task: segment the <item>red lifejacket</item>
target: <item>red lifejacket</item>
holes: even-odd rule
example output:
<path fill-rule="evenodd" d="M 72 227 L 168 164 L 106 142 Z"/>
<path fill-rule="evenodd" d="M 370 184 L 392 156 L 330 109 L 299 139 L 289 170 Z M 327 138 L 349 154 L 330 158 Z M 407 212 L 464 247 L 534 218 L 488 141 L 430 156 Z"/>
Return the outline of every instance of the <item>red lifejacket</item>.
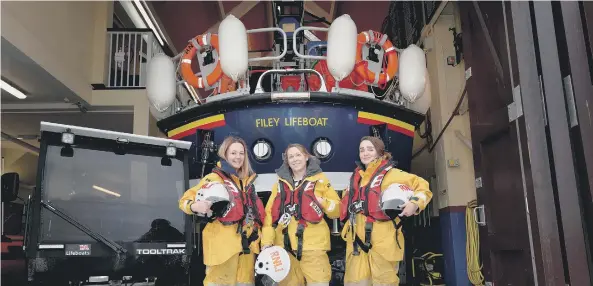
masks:
<path fill-rule="evenodd" d="M 256 193 L 253 183 L 251 183 L 245 187 L 245 191 L 242 190 L 242 183 L 240 189 L 233 180 L 222 171 L 218 169 L 214 169 L 213 172 L 220 176 L 223 180 L 224 183 L 230 191 L 232 197 L 230 202 L 231 206 L 227 210 L 221 217 L 217 218 L 221 223 L 228 225 L 238 223 L 247 224 L 253 221 L 254 225 L 258 228 L 262 227 L 265 214 L 265 209 L 263 203 Z"/>
<path fill-rule="evenodd" d="M 280 218 L 284 213 L 288 213 L 295 217 L 298 221 L 303 220 L 310 223 L 319 223 L 323 218 L 323 213 L 321 205 L 318 202 L 314 193 L 316 182 L 305 180 L 296 190 L 290 190 L 289 186 L 285 182 L 281 181 L 279 183 L 279 193 L 275 198 L 272 207 L 272 221 L 274 226 L 276 226 Z"/>
<path fill-rule="evenodd" d="M 352 214 L 362 213 L 367 217 L 367 222 L 382 221 L 389 221 L 390 219 L 381 209 L 380 205 L 382 192 L 381 187 L 382 182 L 387 172 L 393 168 L 393 166 L 390 161 L 384 160 L 373 174 L 368 184 L 361 188 L 360 186 L 360 182 L 362 178 L 359 172 L 360 168 L 357 168 L 352 175 L 349 187 L 347 192 L 341 201 L 341 209 L 340 220 L 345 221 Z"/>
<path fill-rule="evenodd" d="M 364 251 L 368 253 L 372 247 L 371 242 L 371 235 L 374 221 L 392 221 L 396 230 L 396 234 L 395 239 L 399 246 L 397 231 L 401 225 L 401 220 L 399 225 L 382 211 L 380 205 L 382 192 L 381 187 L 382 182 L 387 172 L 393 168 L 393 163 L 388 160 L 383 160 L 371 177 L 370 182 L 364 187 L 360 187 L 361 176 L 359 172 L 360 168 L 357 168 L 352 175 L 348 191 L 341 200 L 341 212 L 340 219 L 343 221 L 358 213 L 362 213 L 366 216 L 365 231 L 365 239 L 363 243 L 360 239 L 353 228 L 352 235 L 354 237 L 353 248 L 353 255 L 359 255 L 359 247 Z"/>

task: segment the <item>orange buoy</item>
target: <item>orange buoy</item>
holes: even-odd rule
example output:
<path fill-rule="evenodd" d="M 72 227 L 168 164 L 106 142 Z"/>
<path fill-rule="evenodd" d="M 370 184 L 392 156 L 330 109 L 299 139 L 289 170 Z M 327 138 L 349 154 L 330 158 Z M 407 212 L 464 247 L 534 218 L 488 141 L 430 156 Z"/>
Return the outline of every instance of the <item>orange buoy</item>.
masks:
<path fill-rule="evenodd" d="M 216 34 L 206 33 L 207 34 L 200 35 L 191 40 L 184 50 L 184 53 L 181 59 L 180 67 L 182 78 L 190 85 L 196 88 L 206 88 L 212 86 L 222 78 L 223 74 L 220 63 L 218 60 L 214 70 L 205 78 L 196 76 L 191 66 L 193 59 L 200 48 L 210 46 L 217 51 L 218 47 L 218 37 Z"/>
<path fill-rule="evenodd" d="M 356 60 L 355 71 L 358 76 L 364 79 L 367 84 L 383 86 L 393 78 L 397 72 L 398 68 L 398 58 L 396 50 L 391 41 L 387 39 L 387 35 L 372 31 L 358 33 L 357 40 Z M 362 47 L 368 44 L 378 44 L 385 52 L 384 56 L 387 58 L 387 67 L 380 72 L 376 73 L 368 69 L 368 64 L 362 57 Z"/>

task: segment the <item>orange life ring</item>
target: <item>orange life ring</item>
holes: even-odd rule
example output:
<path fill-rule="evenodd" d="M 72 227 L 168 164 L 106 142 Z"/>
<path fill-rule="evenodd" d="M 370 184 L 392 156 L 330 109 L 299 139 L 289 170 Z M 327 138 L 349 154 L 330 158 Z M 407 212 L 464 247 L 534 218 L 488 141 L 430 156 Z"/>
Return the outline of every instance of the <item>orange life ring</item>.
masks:
<path fill-rule="evenodd" d="M 184 50 L 184 53 L 180 61 L 180 68 L 183 79 L 190 85 L 196 88 L 206 88 L 212 86 L 222 78 L 223 74 L 221 67 L 220 61 L 218 61 L 214 70 L 210 74 L 206 76 L 206 80 L 204 81 L 203 77 L 196 76 L 191 66 L 192 60 L 195 56 L 197 51 L 201 48 L 207 46 L 211 46 L 212 48 L 217 50 L 219 46 L 218 37 L 216 34 L 206 33 L 207 34 L 200 35 L 191 40 Z"/>
<path fill-rule="evenodd" d="M 356 61 L 355 70 L 358 76 L 365 80 L 367 84 L 378 85 L 385 85 L 388 81 L 394 77 L 398 69 L 398 59 L 396 50 L 392 43 L 388 40 L 386 35 L 373 31 L 366 31 L 358 34 L 357 39 Z M 381 46 L 385 53 L 384 55 L 387 59 L 387 66 L 382 72 L 374 73 L 368 69 L 368 63 L 362 59 L 362 47 L 368 44 L 377 44 Z"/>

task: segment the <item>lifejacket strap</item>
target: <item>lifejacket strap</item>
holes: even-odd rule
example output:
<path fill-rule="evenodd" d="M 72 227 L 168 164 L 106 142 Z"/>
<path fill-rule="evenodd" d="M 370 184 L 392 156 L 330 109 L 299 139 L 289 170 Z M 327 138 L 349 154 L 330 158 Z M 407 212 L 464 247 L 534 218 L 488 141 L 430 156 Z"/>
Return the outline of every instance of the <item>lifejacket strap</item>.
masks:
<path fill-rule="evenodd" d="M 299 222 L 299 224 L 297 227 L 296 235 L 297 239 L 297 252 L 296 259 L 300 261 L 302 257 L 303 245 L 303 237 L 305 226 L 306 226 L 304 222 Z"/>
<path fill-rule="evenodd" d="M 372 245 L 367 246 L 362 242 L 358 236 L 355 236 L 355 239 L 353 243 L 355 248 L 361 247 L 360 248 L 366 253 L 368 253 L 372 247 Z M 357 255 L 360 253 L 358 251 L 358 254 L 354 254 Z"/>
<path fill-rule="evenodd" d="M 373 222 L 371 222 L 367 221 L 365 224 L 365 240 L 364 245 L 370 249 L 371 247 L 371 235 L 373 226 Z"/>
<path fill-rule="evenodd" d="M 242 247 L 243 249 L 242 254 L 250 254 L 249 243 L 245 233 L 244 232 L 241 234 L 242 240 L 241 238 Z"/>
<path fill-rule="evenodd" d="M 392 220 L 393 226 L 394 224 L 395 232 L 395 236 L 396 242 L 399 248 L 399 249 L 403 249 L 402 248 L 399 242 L 399 238 L 398 233 L 400 228 L 401 228 L 403 222 L 400 218 L 400 222 L 398 223 L 395 222 L 395 220 Z"/>

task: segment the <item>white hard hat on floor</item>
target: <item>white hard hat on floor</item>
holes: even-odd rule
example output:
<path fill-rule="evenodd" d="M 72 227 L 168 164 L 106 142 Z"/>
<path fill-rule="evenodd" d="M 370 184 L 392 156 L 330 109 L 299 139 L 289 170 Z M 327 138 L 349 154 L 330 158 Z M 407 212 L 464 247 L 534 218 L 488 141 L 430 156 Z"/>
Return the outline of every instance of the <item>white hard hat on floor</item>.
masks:
<path fill-rule="evenodd" d="M 277 246 L 272 246 L 261 251 L 256 260 L 255 265 L 255 271 L 256 275 L 264 275 L 270 278 L 275 282 L 280 282 L 286 278 L 290 270 L 290 258 L 288 252 L 284 248 Z"/>

